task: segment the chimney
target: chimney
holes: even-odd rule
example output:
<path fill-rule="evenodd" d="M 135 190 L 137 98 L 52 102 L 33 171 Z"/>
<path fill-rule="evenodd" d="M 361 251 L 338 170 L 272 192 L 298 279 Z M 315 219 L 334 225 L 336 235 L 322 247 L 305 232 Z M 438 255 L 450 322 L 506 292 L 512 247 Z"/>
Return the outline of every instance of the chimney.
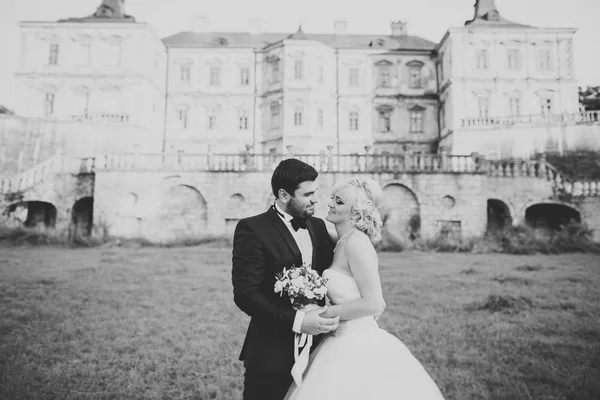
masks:
<path fill-rule="evenodd" d="M 406 22 L 401 21 L 391 22 L 392 36 L 404 36 L 408 34 L 407 27 L 407 22 Z"/>
<path fill-rule="evenodd" d="M 190 17 L 189 22 L 189 30 L 195 32 L 204 33 L 208 33 L 212 31 L 212 22 L 210 18 L 206 15 L 198 15 Z"/>
<path fill-rule="evenodd" d="M 335 36 L 336 35 L 346 35 L 347 33 L 348 24 L 347 21 L 343 20 L 337 20 L 334 25 Z"/>
<path fill-rule="evenodd" d="M 251 35 L 258 35 L 262 33 L 262 19 L 258 18 L 250 18 L 248 22 L 248 30 Z"/>

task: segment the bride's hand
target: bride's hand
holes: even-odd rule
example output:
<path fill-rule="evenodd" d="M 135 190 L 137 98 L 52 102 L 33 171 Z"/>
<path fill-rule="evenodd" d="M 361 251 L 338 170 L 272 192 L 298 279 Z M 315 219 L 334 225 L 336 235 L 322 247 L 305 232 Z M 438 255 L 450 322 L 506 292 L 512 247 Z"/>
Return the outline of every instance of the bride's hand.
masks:
<path fill-rule="evenodd" d="M 337 313 L 337 308 L 335 305 L 331 305 L 323 312 L 319 314 L 321 317 L 326 318 L 333 318 L 338 317 L 339 313 Z"/>

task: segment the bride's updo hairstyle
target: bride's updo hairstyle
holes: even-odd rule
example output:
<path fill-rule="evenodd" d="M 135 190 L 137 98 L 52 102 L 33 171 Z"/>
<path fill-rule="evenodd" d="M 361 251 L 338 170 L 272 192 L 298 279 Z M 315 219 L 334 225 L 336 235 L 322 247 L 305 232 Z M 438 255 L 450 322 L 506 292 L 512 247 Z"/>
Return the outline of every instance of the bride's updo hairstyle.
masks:
<path fill-rule="evenodd" d="M 382 218 L 377 206 L 382 196 L 382 191 L 378 183 L 372 179 L 362 178 L 350 178 L 338 182 L 332 189 L 332 196 L 338 196 L 347 204 L 351 205 L 351 222 L 353 226 L 367 235 L 373 244 L 381 240 Z"/>

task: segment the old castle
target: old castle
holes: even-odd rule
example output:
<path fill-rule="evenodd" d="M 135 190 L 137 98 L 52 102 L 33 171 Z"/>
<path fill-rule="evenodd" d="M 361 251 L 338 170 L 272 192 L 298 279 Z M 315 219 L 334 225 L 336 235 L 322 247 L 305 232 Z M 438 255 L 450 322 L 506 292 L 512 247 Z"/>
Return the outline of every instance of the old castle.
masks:
<path fill-rule="evenodd" d="M 347 23 L 338 20 L 331 34 L 291 33 L 266 33 L 254 22 L 248 32 L 181 32 L 161 40 L 150 26 L 126 14 L 124 0 L 104 0 L 92 16 L 49 22 L 21 22 L 21 60 L 16 74 L 17 90 L 16 115 L 0 118 L 1 205 L 5 223 L 45 226 L 63 231 L 165 240 L 229 233 L 239 218 L 265 209 L 272 201 L 269 186 L 270 171 L 279 159 L 293 155 L 308 161 L 321 171 L 322 196 L 317 215 L 325 215 L 327 190 L 333 181 L 349 174 L 369 174 L 380 181 L 386 192 L 388 230 L 401 235 L 431 237 L 446 229 L 464 237 L 481 235 L 489 224 L 522 223 L 556 225 L 575 218 L 600 231 L 600 187 L 598 182 L 574 182 L 543 161 L 528 161 L 531 154 L 580 148 L 600 148 L 600 119 L 598 113 L 579 110 L 573 53 L 574 28 L 535 28 L 506 20 L 491 0 L 477 0 L 473 19 L 462 27 L 450 28 L 438 44 L 409 34 L 403 21 L 393 22 L 388 36 L 347 34 Z"/>

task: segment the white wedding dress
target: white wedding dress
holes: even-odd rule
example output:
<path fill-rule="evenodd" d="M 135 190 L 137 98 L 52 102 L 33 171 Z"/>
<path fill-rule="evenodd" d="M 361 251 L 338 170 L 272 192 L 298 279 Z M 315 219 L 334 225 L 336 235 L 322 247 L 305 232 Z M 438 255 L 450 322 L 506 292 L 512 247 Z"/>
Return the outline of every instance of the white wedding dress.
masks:
<path fill-rule="evenodd" d="M 373 317 L 365 317 L 353 320 L 341 322 L 335 335 L 328 335 L 311 354 L 308 367 L 304 374 L 302 383 L 299 387 L 293 383 L 284 399 L 290 400 L 368 400 L 372 399 L 381 400 L 393 399 L 402 400 L 444 400 L 435 383 L 423 367 L 399 339 L 379 327 Z M 328 296 L 333 303 L 339 304 L 361 297 L 354 278 L 335 270 L 324 270 L 323 276 L 327 277 Z"/>

